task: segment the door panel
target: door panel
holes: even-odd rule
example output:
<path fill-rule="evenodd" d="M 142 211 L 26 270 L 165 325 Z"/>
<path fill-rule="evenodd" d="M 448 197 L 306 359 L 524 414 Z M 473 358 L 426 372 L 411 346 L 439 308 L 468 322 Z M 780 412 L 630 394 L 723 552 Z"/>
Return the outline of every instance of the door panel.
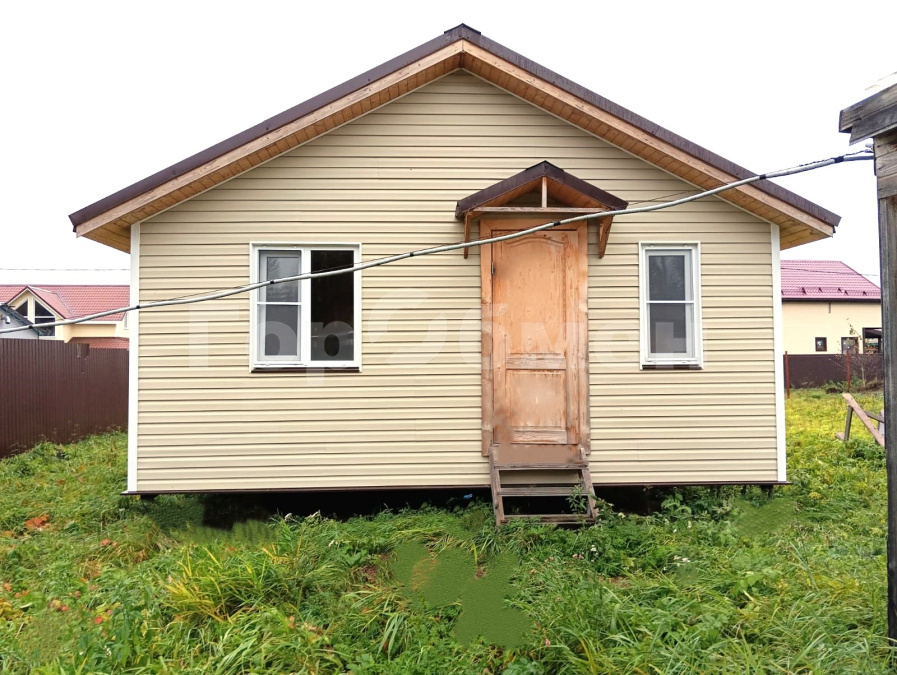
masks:
<path fill-rule="evenodd" d="M 491 312 L 492 364 L 493 368 L 492 443 L 496 445 L 515 444 L 578 447 L 581 441 L 580 410 L 584 404 L 580 384 L 584 375 L 578 372 L 580 322 L 586 319 L 580 316 L 579 232 L 575 230 L 550 230 L 492 245 Z M 505 234 L 513 230 L 493 230 L 494 235 Z"/>

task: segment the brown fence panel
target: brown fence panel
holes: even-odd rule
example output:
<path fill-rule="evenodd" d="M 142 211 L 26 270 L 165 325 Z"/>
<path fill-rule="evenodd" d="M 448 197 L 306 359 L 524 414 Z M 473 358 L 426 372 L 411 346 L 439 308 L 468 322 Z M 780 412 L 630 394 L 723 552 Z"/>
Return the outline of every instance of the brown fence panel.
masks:
<path fill-rule="evenodd" d="M 787 355 L 791 387 L 796 388 L 822 387 L 829 382 L 845 382 L 847 378 L 847 356 L 842 354 L 812 354 L 810 355 Z M 851 380 L 859 380 L 868 386 L 882 382 L 883 370 L 882 354 L 878 353 L 850 354 Z"/>
<path fill-rule="evenodd" d="M 128 410 L 128 351 L 116 349 L 91 349 L 85 344 L 65 344 L 60 341 L 44 340 L 0 339 L 0 457 L 29 448 L 42 441 L 69 443 L 91 434 L 114 429 L 126 429 Z"/>

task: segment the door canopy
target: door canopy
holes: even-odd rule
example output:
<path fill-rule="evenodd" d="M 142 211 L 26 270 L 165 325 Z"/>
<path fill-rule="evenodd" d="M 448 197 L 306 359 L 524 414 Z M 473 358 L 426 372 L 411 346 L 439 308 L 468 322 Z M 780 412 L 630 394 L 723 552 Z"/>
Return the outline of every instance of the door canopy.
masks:
<path fill-rule="evenodd" d="M 463 221 L 465 241 L 469 241 L 470 223 L 485 215 L 496 216 L 503 214 L 512 216 L 535 215 L 545 215 L 546 221 L 551 217 L 567 217 L 595 213 L 595 219 L 588 222 L 596 222 L 599 227 L 598 258 L 604 257 L 611 227 L 612 216 L 601 216 L 601 212 L 621 210 L 627 207 L 627 202 L 563 170 L 547 161 L 543 161 L 512 176 L 459 200 L 456 205 L 455 215 L 457 219 Z M 466 258 L 468 249 L 463 252 Z"/>

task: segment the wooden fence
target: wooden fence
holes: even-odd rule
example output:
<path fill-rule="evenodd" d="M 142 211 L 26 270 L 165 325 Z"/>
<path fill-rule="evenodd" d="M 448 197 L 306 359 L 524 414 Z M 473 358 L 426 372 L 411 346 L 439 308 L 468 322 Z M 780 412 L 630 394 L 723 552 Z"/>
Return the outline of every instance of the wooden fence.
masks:
<path fill-rule="evenodd" d="M 85 344 L 68 344 L 51 340 L 0 339 L 0 457 L 29 448 L 42 441 L 68 443 L 97 432 L 126 428 L 128 411 L 128 351 L 117 349 L 91 349 Z"/>
<path fill-rule="evenodd" d="M 861 354 L 817 354 L 785 355 L 786 387 L 789 383 L 791 388 L 806 388 L 823 386 L 829 382 L 845 382 L 849 379 L 855 382 L 859 380 L 864 386 L 872 386 L 882 382 L 883 372 L 882 354 L 878 353 Z"/>

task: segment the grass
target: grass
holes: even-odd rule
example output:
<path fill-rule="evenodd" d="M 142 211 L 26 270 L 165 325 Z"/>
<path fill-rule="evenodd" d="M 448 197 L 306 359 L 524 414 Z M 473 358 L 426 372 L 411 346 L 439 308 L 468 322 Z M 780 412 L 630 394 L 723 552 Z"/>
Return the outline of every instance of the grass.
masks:
<path fill-rule="evenodd" d="M 689 488 L 660 495 L 663 507 L 651 516 L 619 512 L 604 503 L 598 526 L 572 530 L 519 522 L 496 532 L 489 504 L 477 501 L 451 509 L 430 507 L 345 519 L 289 515 L 239 523 L 227 531 L 202 526 L 204 512 L 226 507 L 221 498 L 160 496 L 155 502 L 120 496 L 125 476 L 125 436 L 100 435 L 70 446 L 41 445 L 31 452 L 0 462 L 0 671 L 7 673 L 510 673 L 890 673 L 885 610 L 885 482 L 883 453 L 860 427 L 848 447 L 833 438 L 845 418 L 840 396 L 799 390 L 788 403 L 789 473 L 794 486 L 778 489 L 771 501 L 759 490 Z M 395 553 L 421 544 L 443 559 L 454 556 L 488 581 L 495 560 L 509 560 L 505 613 L 513 608 L 529 626 L 522 644 L 509 648 L 454 633 L 475 601 L 468 592 L 446 592 L 427 603 L 410 592 L 414 572 Z M 856 397 L 867 408 L 880 409 L 881 397 L 869 394 Z"/>

